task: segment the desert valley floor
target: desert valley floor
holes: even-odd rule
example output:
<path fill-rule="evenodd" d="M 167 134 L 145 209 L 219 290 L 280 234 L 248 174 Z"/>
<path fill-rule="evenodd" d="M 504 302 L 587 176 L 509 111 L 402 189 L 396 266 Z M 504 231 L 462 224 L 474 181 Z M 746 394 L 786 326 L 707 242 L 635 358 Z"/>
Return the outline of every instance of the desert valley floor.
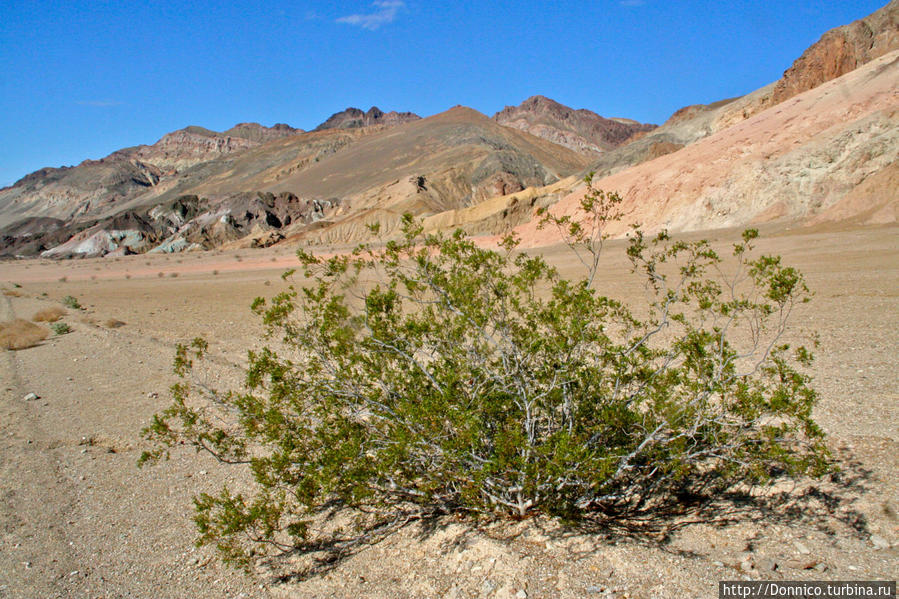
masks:
<path fill-rule="evenodd" d="M 425 530 L 415 524 L 332 565 L 308 572 L 309 560 L 283 559 L 267 565 L 253 578 L 219 564 L 211 548 L 194 548 L 191 496 L 242 476 L 186 449 L 175 450 L 169 463 L 137 469 L 136 460 L 147 444 L 138 433 L 154 413 L 168 406 L 174 345 L 197 335 L 207 336 L 223 383 L 239 386 L 247 349 L 263 345 L 262 328 L 248 309 L 253 297 L 274 295 L 282 285 L 280 273 L 297 262 L 290 247 L 64 261 L 29 260 L 0 263 L 0 321 L 25 318 L 71 294 L 86 308 L 66 315 L 72 333 L 50 337 L 35 348 L 0 354 L 0 597 L 158 598 L 179 597 L 527 597 L 717 597 L 717 581 L 750 578 L 785 580 L 896 579 L 899 575 L 899 353 L 899 227 L 793 229 L 773 225 L 763 230 L 760 249 L 781 255 L 804 272 L 816 297 L 796 314 L 793 327 L 820 332 L 821 343 L 813 370 L 821 398 L 815 414 L 843 471 L 839 479 L 797 484 L 788 503 L 759 500 L 731 506 L 700 522 L 652 523 L 640 532 L 616 527 L 589 534 L 536 521 L 471 528 L 448 519 Z M 640 286 L 623 284 L 627 271 L 620 241 L 608 245 L 598 287 L 621 297 L 640 296 Z M 568 274 L 576 272 L 565 247 L 543 251 Z M 738 231 L 722 230 L 704 234 L 722 248 L 737 239 Z M 105 326 L 110 318 L 126 323 L 116 328 Z"/>

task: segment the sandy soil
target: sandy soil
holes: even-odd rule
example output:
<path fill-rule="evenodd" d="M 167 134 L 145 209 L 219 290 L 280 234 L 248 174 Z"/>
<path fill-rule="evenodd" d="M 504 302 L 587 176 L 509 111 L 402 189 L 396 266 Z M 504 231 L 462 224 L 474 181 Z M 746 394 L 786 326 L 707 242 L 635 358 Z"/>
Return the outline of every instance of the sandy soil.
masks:
<path fill-rule="evenodd" d="M 191 497 L 199 491 L 215 491 L 224 481 L 243 482 L 246 476 L 187 450 L 175 451 L 170 463 L 138 469 L 135 461 L 146 445 L 138 431 L 167 403 L 174 344 L 200 334 L 207 336 L 220 368 L 215 376 L 224 384 L 239 384 L 247 347 L 262 345 L 261 328 L 247 308 L 253 297 L 277 293 L 283 268 L 296 263 L 288 249 L 55 262 L 26 261 L 0 264 L 0 286 L 13 294 L 0 296 L 0 321 L 29 316 L 71 294 L 87 308 L 64 318 L 74 330 L 31 349 L 0 353 L 0 597 L 506 597 L 711 597 L 721 579 L 896 579 L 899 572 L 899 393 L 898 389 L 899 227 L 840 230 L 767 230 L 762 249 L 782 254 L 806 273 L 817 297 L 796 316 L 795 326 L 820 331 L 822 343 L 814 369 L 821 401 L 816 413 L 845 469 L 840 480 L 799 485 L 789 506 L 757 501 L 659 536 L 656 523 L 643 532 L 612 527 L 594 532 L 563 530 L 540 520 L 475 529 L 447 521 L 425 528 L 413 525 L 328 567 L 309 570 L 310 560 L 280 560 L 251 578 L 219 565 L 211 548 L 194 548 Z M 626 283 L 620 244 L 612 243 L 599 284 L 624 297 L 640 294 L 638 285 Z M 565 271 L 575 272 L 568 253 L 550 247 L 544 253 Z M 723 247 L 737 238 L 734 230 L 707 233 Z M 126 323 L 117 329 L 103 326 L 111 317 Z"/>

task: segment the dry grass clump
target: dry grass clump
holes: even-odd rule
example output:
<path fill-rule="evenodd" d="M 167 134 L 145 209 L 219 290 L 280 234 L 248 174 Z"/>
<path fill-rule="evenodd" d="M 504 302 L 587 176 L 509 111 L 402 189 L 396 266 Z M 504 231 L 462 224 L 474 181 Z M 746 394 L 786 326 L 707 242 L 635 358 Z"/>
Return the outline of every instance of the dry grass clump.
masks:
<path fill-rule="evenodd" d="M 118 328 L 126 325 L 126 323 L 117 319 L 111 318 L 104 321 L 104 326 L 108 328 Z"/>
<path fill-rule="evenodd" d="M 9 350 L 16 350 L 25 349 L 36 345 L 49 336 L 49 331 L 45 328 L 23 319 L 16 319 L 11 321 L 0 322 L 0 347 Z"/>
<path fill-rule="evenodd" d="M 31 320 L 34 322 L 55 322 L 59 320 L 68 313 L 64 308 L 57 306 L 51 306 L 53 307 L 44 308 L 40 310 L 33 315 Z"/>

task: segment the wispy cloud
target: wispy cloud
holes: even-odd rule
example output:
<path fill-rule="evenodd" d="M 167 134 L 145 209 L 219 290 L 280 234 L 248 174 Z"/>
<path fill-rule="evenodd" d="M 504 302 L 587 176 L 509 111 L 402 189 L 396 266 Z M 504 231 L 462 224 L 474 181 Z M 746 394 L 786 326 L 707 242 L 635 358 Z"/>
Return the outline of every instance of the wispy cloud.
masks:
<path fill-rule="evenodd" d="M 375 8 L 373 12 L 366 14 L 354 14 L 338 18 L 335 22 L 356 26 L 373 31 L 378 29 L 383 25 L 391 23 L 395 20 L 400 9 L 405 8 L 405 2 L 401 0 L 379 0 L 372 3 Z"/>
<path fill-rule="evenodd" d="M 102 107 L 110 107 L 119 106 L 123 104 L 122 102 L 109 100 L 93 100 L 89 101 L 80 101 L 76 102 L 79 106 Z"/>
<path fill-rule="evenodd" d="M 646 0 L 620 0 L 619 4 L 624 7 L 638 7 L 646 5 Z"/>

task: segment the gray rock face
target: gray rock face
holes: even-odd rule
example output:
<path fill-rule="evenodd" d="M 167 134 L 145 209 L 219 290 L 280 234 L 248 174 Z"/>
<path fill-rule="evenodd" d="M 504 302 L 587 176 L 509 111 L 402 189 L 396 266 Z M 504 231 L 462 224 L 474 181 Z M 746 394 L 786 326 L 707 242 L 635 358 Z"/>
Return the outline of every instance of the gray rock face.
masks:
<path fill-rule="evenodd" d="M 393 111 L 385 113 L 376 107 L 372 107 L 366 112 L 354 107 L 350 107 L 345 110 L 334 114 L 314 130 L 318 131 L 332 129 L 348 129 L 379 125 L 391 126 L 413 121 L 420 120 L 419 116 L 410 112 L 399 112 Z"/>

